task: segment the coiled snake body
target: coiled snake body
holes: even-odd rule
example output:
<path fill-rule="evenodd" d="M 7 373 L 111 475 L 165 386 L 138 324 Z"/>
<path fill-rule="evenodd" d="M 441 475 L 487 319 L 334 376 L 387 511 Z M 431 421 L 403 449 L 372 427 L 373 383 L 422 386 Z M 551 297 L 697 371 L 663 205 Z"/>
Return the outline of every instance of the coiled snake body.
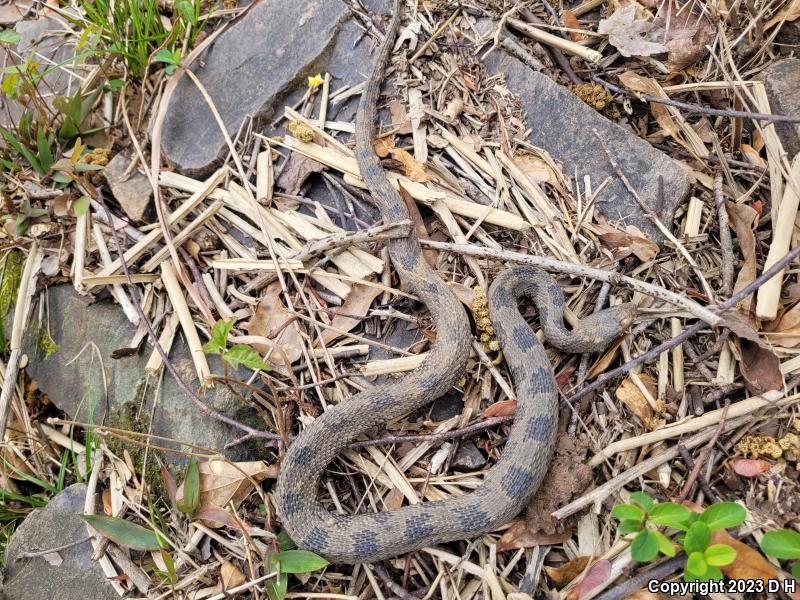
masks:
<path fill-rule="evenodd" d="M 544 349 L 516 307 L 520 298 L 525 295 L 537 305 L 541 325 L 550 343 L 565 351 L 585 353 L 602 349 L 631 323 L 634 313 L 632 305 L 626 304 L 593 314 L 570 332 L 563 326 L 563 296 L 556 282 L 547 274 L 533 267 L 516 267 L 503 272 L 495 278 L 488 293 L 491 316 L 505 359 L 511 370 L 518 399 L 516 416 L 501 457 L 486 475 L 483 484 L 471 493 L 443 501 L 413 504 L 393 511 L 341 516 L 326 510 L 316 497 L 323 469 L 360 434 L 384 422 L 397 419 L 427 404 L 451 388 L 463 372 L 469 353 L 471 335 L 463 305 L 423 258 L 417 236 L 412 232 L 407 238 L 388 241 L 389 254 L 402 281 L 430 310 L 438 335 L 423 364 L 399 381 L 370 388 L 327 410 L 300 433 L 285 454 L 276 488 L 277 513 L 293 540 L 301 547 L 315 552 L 336 563 L 373 562 L 438 543 L 471 538 L 507 522 L 526 505 L 546 473 L 555 446 L 558 414 L 557 389 L 550 363 Z M 382 73 L 389 59 L 400 21 L 399 0 L 395 0 L 394 14 L 356 116 L 356 155 L 360 170 L 385 223 L 409 219 L 405 205 L 389 181 L 372 147 Z"/>

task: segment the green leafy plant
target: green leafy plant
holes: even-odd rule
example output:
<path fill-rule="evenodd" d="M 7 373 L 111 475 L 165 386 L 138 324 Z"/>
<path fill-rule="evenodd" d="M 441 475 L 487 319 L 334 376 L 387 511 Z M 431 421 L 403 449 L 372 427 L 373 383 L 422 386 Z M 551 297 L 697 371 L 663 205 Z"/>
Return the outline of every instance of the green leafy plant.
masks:
<path fill-rule="evenodd" d="M 171 51 L 165 48 L 158 50 L 153 59 L 157 62 L 167 63 L 166 64 L 165 72 L 170 75 L 180 66 L 181 59 L 179 50 Z"/>
<path fill-rule="evenodd" d="M 194 517 L 200 505 L 200 493 L 199 470 L 195 458 L 191 457 L 187 466 L 183 486 L 183 496 L 181 500 L 176 503 L 178 509 L 190 517 Z"/>
<path fill-rule="evenodd" d="M 270 367 L 261 357 L 257 351 L 250 346 L 242 344 L 235 345 L 231 348 L 227 348 L 227 342 L 229 334 L 234 324 L 234 321 L 226 322 L 220 319 L 213 327 L 210 340 L 203 346 L 203 350 L 208 354 L 220 354 L 227 365 L 235 368 L 239 365 L 243 365 L 254 370 L 270 371 Z"/>
<path fill-rule="evenodd" d="M 118 517 L 111 517 L 103 515 L 82 515 L 82 518 L 101 534 L 110 539 L 119 545 L 138 550 L 145 551 L 158 550 L 166 545 L 159 534 L 152 530 Z"/>
<path fill-rule="evenodd" d="M 765 555 L 778 559 L 785 560 L 795 560 L 800 559 L 800 534 L 796 531 L 787 529 L 770 531 L 765 533 L 760 543 L 760 548 Z M 795 562 L 792 567 L 791 571 L 792 575 L 795 579 L 800 580 L 800 562 Z"/>
<path fill-rule="evenodd" d="M 310 573 L 323 568 L 329 564 L 327 560 L 312 552 L 298 549 L 285 530 L 280 532 L 277 539 L 278 549 L 270 558 L 272 569 L 278 573 L 277 577 L 271 580 L 266 589 L 268 600 L 283 600 L 287 591 L 289 574 Z"/>
<path fill-rule="evenodd" d="M 623 535 L 633 535 L 630 549 L 632 558 L 639 562 L 650 562 L 660 554 L 671 557 L 676 555 L 676 545 L 661 529 L 670 528 L 681 532 L 676 541 L 688 556 L 683 576 L 686 581 L 722 580 L 723 575 L 719 567 L 732 563 L 736 557 L 736 551 L 726 544 L 711 544 L 712 532 L 737 526 L 744 522 L 747 515 L 746 509 L 737 503 L 727 502 L 713 504 L 700 513 L 694 513 L 684 506 L 669 502 L 659 503 L 643 492 L 636 492 L 630 496 L 630 503 L 615 505 L 610 514 L 619 521 L 618 531 Z"/>

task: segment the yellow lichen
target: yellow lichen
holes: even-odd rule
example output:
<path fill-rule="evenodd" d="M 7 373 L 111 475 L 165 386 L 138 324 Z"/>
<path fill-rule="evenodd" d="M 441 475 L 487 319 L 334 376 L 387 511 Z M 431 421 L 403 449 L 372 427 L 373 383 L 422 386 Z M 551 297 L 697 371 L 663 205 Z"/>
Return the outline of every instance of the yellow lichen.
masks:
<path fill-rule="evenodd" d="M 735 445 L 734 450 L 737 454 L 757 458 L 761 456 L 767 456 L 776 459 L 781 458 L 785 451 L 790 451 L 796 460 L 800 453 L 798 450 L 798 436 L 794 433 L 788 433 L 779 439 L 766 435 L 746 435 Z"/>
<path fill-rule="evenodd" d="M 302 142 L 309 143 L 314 141 L 314 133 L 313 129 L 303 122 L 297 121 L 291 121 L 288 126 L 288 130 L 293 137 Z"/>
<path fill-rule="evenodd" d="M 611 100 L 611 95 L 607 92 L 603 86 L 598 84 L 586 83 L 572 86 L 571 90 L 577 97 L 590 106 L 599 111 L 605 109 L 609 104 Z"/>
<path fill-rule="evenodd" d="M 101 166 L 105 166 L 109 161 L 110 148 L 95 148 L 80 158 L 81 163 L 98 165 Z"/>
<path fill-rule="evenodd" d="M 324 79 L 319 73 L 308 77 L 308 85 L 309 89 L 313 90 L 323 85 L 324 83 Z"/>
<path fill-rule="evenodd" d="M 474 298 L 471 307 L 479 334 L 479 339 L 489 351 L 495 352 L 499 350 L 499 344 L 496 338 L 495 331 L 489 313 L 487 296 L 482 288 L 476 285 L 473 290 L 474 294 Z"/>

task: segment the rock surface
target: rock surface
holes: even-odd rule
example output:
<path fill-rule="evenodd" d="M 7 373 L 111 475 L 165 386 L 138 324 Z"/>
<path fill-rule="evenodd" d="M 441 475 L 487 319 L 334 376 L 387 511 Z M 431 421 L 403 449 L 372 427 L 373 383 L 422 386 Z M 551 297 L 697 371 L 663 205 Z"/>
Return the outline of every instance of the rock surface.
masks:
<path fill-rule="evenodd" d="M 463 444 L 458 450 L 452 462 L 452 467 L 457 470 L 472 471 L 482 468 L 486 463 L 486 458 L 484 455 L 473 442 L 470 441 Z"/>
<path fill-rule="evenodd" d="M 116 359 L 111 358 L 112 351 L 130 346 L 135 330 L 116 303 L 100 302 L 90 305 L 68 285 L 59 285 L 48 289 L 49 331 L 60 350 L 46 357 L 37 347 L 38 325 L 31 324 L 25 350 L 30 359 L 26 370 L 58 408 L 81 422 L 113 424 L 124 429 L 135 429 L 131 414 L 150 415 L 153 401 L 156 405 L 152 420 L 152 433 L 217 449 L 233 460 L 256 458 L 255 446 L 246 444 L 224 452 L 224 445 L 241 435 L 237 430 L 200 414 L 194 403 L 180 390 L 172 377 L 165 372 L 159 391 L 157 378 L 148 380 L 144 367 L 149 357 L 151 346 L 132 356 Z M 229 416 L 256 426 L 254 411 L 239 401 L 224 386 L 216 385 L 203 396 L 206 404 Z M 183 336 L 178 333 L 169 357 L 190 388 L 197 390 L 199 386 L 189 351 Z M 175 453 L 166 453 L 164 458 L 172 465 L 182 464 L 183 459 Z M 213 356 L 208 359 L 213 373 L 223 373 L 222 367 Z M 231 375 L 243 380 L 247 376 L 244 371 Z"/>
<path fill-rule="evenodd" d="M 33 4 L 32 0 L 12 0 L 11 2 L 5 3 L 0 3 L 0 25 L 7 26 L 12 26 L 23 18 L 28 12 Z"/>
<path fill-rule="evenodd" d="M 800 116 L 800 59 L 786 59 L 775 62 L 763 72 L 762 76 L 765 82 L 771 109 L 773 113 L 792 116 Z M 775 127 L 790 161 L 800 150 L 800 124 L 795 123 L 777 122 Z"/>
<path fill-rule="evenodd" d="M 136 169 L 126 179 L 125 175 L 131 163 L 128 157 L 121 153 L 113 157 L 106 166 L 103 172 L 113 194 L 126 214 L 128 218 L 136 222 L 142 221 L 150 204 L 152 193 L 150 182 L 145 175 Z"/>
<path fill-rule="evenodd" d="M 51 499 L 47 506 L 31 513 L 15 531 L 6 550 L 5 578 L 3 591 L 8 600 L 51 600 L 55 598 L 66 600 L 115 600 L 119 598 L 97 562 L 91 560 L 93 550 L 89 540 L 57 552 L 62 561 L 56 567 L 57 560 L 47 560 L 43 557 L 18 559 L 23 552 L 34 552 L 63 546 L 88 537 L 85 521 L 79 516 L 83 511 L 86 488 L 85 484 L 73 484 Z"/>
<path fill-rule="evenodd" d="M 582 187 L 584 175 L 589 175 L 595 189 L 609 176 L 612 180 L 597 199 L 596 207 L 611 219 L 637 226 L 654 241 L 659 242 L 664 238 L 654 225 L 645 217 L 634 199 L 620 180 L 593 131 L 597 130 L 599 137 L 617 162 L 620 168 L 644 202 L 667 226 L 671 226 L 673 213 L 689 192 L 693 180 L 678 163 L 618 125 L 607 119 L 548 77 L 532 70 L 515 58 L 499 51 L 486 58 L 489 72 L 505 74 L 508 89 L 520 96 L 531 132 L 529 138 L 532 143 L 548 151 L 552 157 L 562 164 L 564 173 L 569 177 L 577 175 Z M 663 176 L 664 184 L 663 205 L 659 205 L 658 175 Z"/>
<path fill-rule="evenodd" d="M 0 45 L 0 64 L 5 65 L 17 64 L 25 60 L 33 51 L 44 57 L 36 60 L 41 64 L 49 62 L 61 63 L 75 54 L 75 36 L 65 32 L 66 26 L 60 19 L 53 17 L 45 17 L 37 19 L 20 21 L 14 28 L 20 36 L 20 40 L 10 58 L 4 46 Z M 51 105 L 53 98 L 78 89 L 80 82 L 70 74 L 69 69 L 54 69 L 44 76 L 44 81 L 38 87 L 40 93 L 47 103 Z M 22 108 L 18 102 L 0 95 L 0 124 L 7 127 L 17 122 L 22 112 Z"/>
<path fill-rule="evenodd" d="M 259 1 L 245 17 L 222 34 L 196 63 L 193 69 L 213 100 L 232 138 L 247 118 L 251 117 L 262 123 L 282 107 L 281 100 L 306 77 L 322 69 L 334 38 L 347 15 L 347 8 L 341 0 L 313 0 L 309 2 L 279 2 Z M 164 124 L 162 146 L 166 158 L 180 170 L 192 175 L 204 175 L 227 148 L 220 129 L 203 97 L 190 79 L 184 76 L 174 93 Z"/>

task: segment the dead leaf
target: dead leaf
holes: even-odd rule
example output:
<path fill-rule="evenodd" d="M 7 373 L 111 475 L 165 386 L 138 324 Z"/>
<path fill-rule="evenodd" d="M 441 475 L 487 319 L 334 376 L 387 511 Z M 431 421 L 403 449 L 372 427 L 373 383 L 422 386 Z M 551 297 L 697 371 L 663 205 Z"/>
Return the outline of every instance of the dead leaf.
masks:
<path fill-rule="evenodd" d="M 657 15 L 652 24 L 648 39 L 663 43 L 668 50 L 667 65 L 672 72 L 680 71 L 694 63 L 706 53 L 706 46 L 711 43 L 717 31 L 716 25 L 708 15 L 696 13 L 690 8 L 673 0 L 669 0 L 660 4 Z"/>
<path fill-rule="evenodd" d="M 738 458 L 733 460 L 733 470 L 739 475 L 746 477 L 755 477 L 762 473 L 769 471 L 771 464 L 765 460 L 757 459 L 752 459 Z"/>
<path fill-rule="evenodd" d="M 278 465 L 268 465 L 263 461 L 256 461 L 232 463 L 224 460 L 211 460 L 198 463 L 200 486 L 200 503 L 201 509 L 217 508 L 225 510 L 232 503 L 234 510 L 250 494 L 256 484 L 268 478 L 277 478 L 278 472 Z M 183 484 L 177 491 L 178 502 L 183 498 Z"/>
<path fill-rule="evenodd" d="M 515 415 L 517 406 L 517 400 L 502 400 L 492 404 L 484 410 L 484 416 L 487 417 L 511 416 Z"/>
<path fill-rule="evenodd" d="M 571 560 L 559 567 L 551 567 L 545 566 L 544 569 L 546 573 L 557 587 L 562 587 L 569 583 L 582 573 L 591 558 L 587 556 L 582 556 Z"/>
<path fill-rule="evenodd" d="M 648 262 L 654 259 L 658 254 L 659 250 L 659 246 L 645 237 L 625 232 L 620 231 L 610 226 L 598 224 L 598 228 L 605 233 L 600 234 L 599 238 L 604 247 L 610 250 L 615 260 L 621 260 L 631 255 L 636 256 L 641 262 Z"/>
<path fill-rule="evenodd" d="M 789 309 L 783 312 L 780 317 L 767 325 L 764 329 L 772 334 L 768 338 L 772 344 L 786 348 L 793 348 L 800 345 L 800 303 L 797 303 Z"/>
<path fill-rule="evenodd" d="M 615 391 L 616 397 L 628 407 L 642 422 L 651 431 L 663 426 L 664 420 L 655 415 L 652 408 L 642 392 L 629 376 L 622 383 Z M 656 397 L 657 393 L 657 388 L 655 382 L 652 377 L 646 374 L 638 376 L 644 384 L 651 396 Z"/>
<path fill-rule="evenodd" d="M 520 520 L 513 523 L 505 532 L 497 543 L 497 551 L 501 552 L 506 550 L 532 547 L 540 545 L 549 545 L 562 543 L 569 539 L 572 535 L 572 531 L 566 531 L 561 533 L 553 534 L 536 533 L 529 530 L 525 520 Z"/>
<path fill-rule="evenodd" d="M 361 284 L 354 284 L 343 305 L 337 309 L 330 325 L 344 332 L 349 332 L 359 324 L 368 313 L 374 299 L 383 292 L 375 286 L 369 286 Z M 329 344 L 343 334 L 326 328 L 322 335 L 323 343 Z"/>
<path fill-rule="evenodd" d="M 751 165 L 765 169 L 767 168 L 767 164 L 756 149 L 749 145 L 744 143 L 740 145 L 740 150 L 747 160 Z"/>
<path fill-rule="evenodd" d="M 556 175 L 545 161 L 530 153 L 518 153 L 513 159 L 513 163 L 531 180 L 536 184 L 547 183 L 554 185 L 558 183 Z"/>
<path fill-rule="evenodd" d="M 598 25 L 598 33 L 608 35 L 609 41 L 624 57 L 641 56 L 648 56 L 667 52 L 668 48 L 663 44 L 646 40 L 646 36 L 654 25 L 650 22 L 642 20 L 636 20 L 636 6 L 634 2 L 624 7 L 617 9 L 609 18 L 601 20 Z"/>
<path fill-rule="evenodd" d="M 765 31 L 784 21 L 792 22 L 800 18 L 800 0 L 793 0 L 790 4 L 774 15 L 763 27 Z"/>
<path fill-rule="evenodd" d="M 398 191 L 406 207 L 409 216 L 419 239 L 424 240 L 431 239 L 421 213 L 414 199 L 408 191 L 398 182 Z M 438 251 L 424 247 L 422 254 L 430 266 L 435 269 L 438 255 Z"/>
<path fill-rule="evenodd" d="M 389 111 L 393 128 L 398 135 L 408 135 L 412 133 L 412 125 L 404 104 L 396 99 L 392 99 L 389 104 Z"/>
<path fill-rule="evenodd" d="M 726 200 L 726 205 L 730 220 L 730 226 L 735 231 L 744 261 L 739 269 L 734 289 L 734 293 L 750 284 L 756 277 L 756 262 L 754 230 L 758 219 L 758 212 L 745 204 L 739 204 Z"/>
<path fill-rule="evenodd" d="M 252 343 L 253 347 L 262 355 L 268 354 L 269 362 L 278 368 L 287 368 L 302 355 L 302 338 L 294 326 L 287 323 L 293 318 L 284 305 L 281 296 L 280 282 L 274 282 L 267 287 L 253 315 L 244 327 L 251 336 L 259 336 L 265 338 L 270 343 Z"/>
<path fill-rule="evenodd" d="M 400 508 L 403 504 L 405 497 L 403 491 L 398 488 L 392 488 L 388 493 L 384 499 L 384 505 L 387 510 L 395 510 Z"/>
<path fill-rule="evenodd" d="M 292 152 L 285 167 L 281 172 L 276 183 L 288 194 L 293 195 L 297 195 L 300 191 L 304 183 L 311 174 L 320 172 L 324 169 L 324 165 L 316 161 L 297 152 Z"/>
<path fill-rule="evenodd" d="M 725 576 L 731 579 L 756 579 L 764 581 L 777 578 L 778 573 L 776 568 L 759 552 L 729 535 L 725 529 L 712 532 L 711 544 L 725 544 L 731 546 L 736 552 L 736 557 L 733 563 L 720 567 Z"/>
<path fill-rule="evenodd" d="M 194 516 L 195 519 L 200 521 L 211 528 L 217 528 L 222 526 L 241 531 L 243 523 L 234 517 L 229 510 L 211 506 L 207 507 L 201 507 Z M 249 534 L 249 530 L 244 532 Z M 245 523 L 245 530 L 247 528 Z"/>
<path fill-rule="evenodd" d="M 747 387 L 754 393 L 759 394 L 771 390 L 777 390 L 783 388 L 783 377 L 780 367 L 780 360 L 771 349 L 750 340 L 739 337 L 737 339 L 741 356 L 740 371 L 745 380 Z"/>
<path fill-rule="evenodd" d="M 241 585 L 245 582 L 245 577 L 241 570 L 229 561 L 224 559 L 220 567 L 220 581 L 218 582 L 219 592 L 230 590 Z"/>
<path fill-rule="evenodd" d="M 471 307 L 475 299 L 475 294 L 472 288 L 457 282 L 448 281 L 447 285 L 461 302 L 468 307 Z"/>
<path fill-rule="evenodd" d="M 570 29 L 581 30 L 581 25 L 575 14 L 570 10 L 564 10 L 562 15 L 564 26 Z M 569 34 L 570 39 L 574 42 L 579 42 L 586 38 L 586 35 L 577 31 L 570 31 Z"/>
<path fill-rule="evenodd" d="M 423 164 L 418 161 L 409 153 L 405 150 L 400 148 L 392 148 L 390 151 L 394 159 L 401 163 L 403 167 L 405 175 L 413 182 L 423 183 L 431 180 L 431 177 L 426 171 Z"/>
<path fill-rule="evenodd" d="M 383 137 L 375 139 L 373 142 L 373 148 L 376 154 L 380 158 L 387 158 L 391 152 L 395 147 L 394 135 L 388 135 Z"/>
<path fill-rule="evenodd" d="M 579 600 L 584 597 L 588 596 L 590 592 L 607 581 L 611 575 L 611 562 L 608 560 L 598 560 L 589 567 L 579 585 L 570 590 L 567 596 L 567 600 Z"/>

